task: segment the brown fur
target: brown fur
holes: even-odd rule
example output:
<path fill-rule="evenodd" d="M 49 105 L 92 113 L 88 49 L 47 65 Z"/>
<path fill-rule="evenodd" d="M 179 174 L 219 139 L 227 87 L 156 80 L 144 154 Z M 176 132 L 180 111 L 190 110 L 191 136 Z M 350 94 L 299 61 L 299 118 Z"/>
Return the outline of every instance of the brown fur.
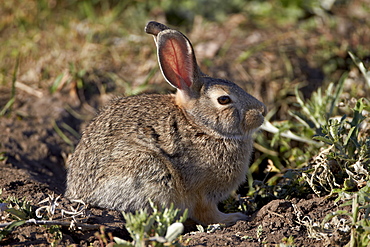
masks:
<path fill-rule="evenodd" d="M 217 208 L 217 203 L 224 199 L 244 181 L 252 149 L 252 133 L 262 124 L 265 107 L 262 103 L 231 82 L 203 75 L 199 69 L 190 43 L 184 35 L 179 32 L 160 25 L 152 26 L 154 22 L 149 22 L 146 30 L 151 30 L 156 37 L 159 59 L 162 71 L 167 81 L 178 89 L 177 95 L 143 95 L 119 98 L 114 100 L 88 125 L 74 153 L 68 161 L 67 189 L 66 196 L 72 199 L 81 199 L 95 206 L 126 211 L 132 211 L 148 206 L 149 199 L 158 204 L 168 205 L 172 202 L 180 209 L 189 208 L 189 217 L 202 224 L 220 223 L 231 224 L 247 217 L 241 213 L 231 214 L 221 213 Z M 233 102 L 225 106 L 218 103 L 219 95 L 229 95 Z M 179 73 L 178 68 L 183 68 Z"/>

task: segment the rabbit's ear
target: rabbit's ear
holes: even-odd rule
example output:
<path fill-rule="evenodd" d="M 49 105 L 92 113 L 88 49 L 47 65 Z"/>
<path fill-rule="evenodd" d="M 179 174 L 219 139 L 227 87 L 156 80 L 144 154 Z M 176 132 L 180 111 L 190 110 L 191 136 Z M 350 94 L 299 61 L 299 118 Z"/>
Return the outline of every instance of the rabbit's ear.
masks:
<path fill-rule="evenodd" d="M 144 31 L 149 34 L 151 34 L 156 38 L 159 32 L 169 29 L 171 29 L 165 25 L 164 24 L 153 21 L 150 21 L 150 23 L 149 21 L 145 27 Z"/>
<path fill-rule="evenodd" d="M 178 89 L 184 91 L 188 94 L 193 94 L 199 87 L 200 82 L 199 77 L 199 73 L 200 73 L 191 43 L 182 33 L 171 29 L 167 29 L 158 33 L 157 40 L 158 56 L 160 67 L 165 78 L 168 83 Z"/>

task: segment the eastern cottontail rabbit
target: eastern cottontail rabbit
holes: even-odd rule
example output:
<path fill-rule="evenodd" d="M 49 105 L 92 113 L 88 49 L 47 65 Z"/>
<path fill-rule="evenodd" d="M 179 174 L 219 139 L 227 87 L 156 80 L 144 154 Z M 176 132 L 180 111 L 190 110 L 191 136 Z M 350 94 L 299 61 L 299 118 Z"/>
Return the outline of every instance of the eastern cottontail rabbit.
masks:
<path fill-rule="evenodd" d="M 201 72 L 197 64 L 191 43 L 182 33 L 157 22 L 149 22 L 144 30 L 155 37 L 160 67 L 166 81 L 178 90 L 175 94 L 166 95 L 150 94 L 118 98 L 112 101 L 87 127 L 74 153 L 68 161 L 68 171 L 66 197 L 73 199 L 81 199 L 87 203 L 100 207 L 125 211 L 132 211 L 149 206 L 148 199 L 158 204 L 169 205 L 172 201 L 176 207 L 189 210 L 189 217 L 201 224 L 222 223 L 229 225 L 247 217 L 241 213 L 224 214 L 218 210 L 217 203 L 224 199 L 245 180 L 252 149 L 252 133 L 264 122 L 265 105 L 230 81 L 208 77 Z"/>

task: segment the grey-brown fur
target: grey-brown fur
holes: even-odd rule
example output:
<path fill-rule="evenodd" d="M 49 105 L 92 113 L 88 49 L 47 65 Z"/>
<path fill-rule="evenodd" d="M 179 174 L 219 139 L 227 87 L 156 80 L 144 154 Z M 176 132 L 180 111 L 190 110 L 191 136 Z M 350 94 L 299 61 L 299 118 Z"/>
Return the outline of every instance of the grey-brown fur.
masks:
<path fill-rule="evenodd" d="M 158 25 L 163 29 L 156 29 L 156 23 L 150 22 L 145 30 L 155 29 L 151 32 L 156 36 L 160 66 L 166 80 L 178 89 L 176 95 L 143 95 L 119 98 L 112 101 L 87 127 L 74 153 L 68 161 L 67 189 L 66 196 L 72 199 L 80 199 L 95 206 L 126 211 L 132 211 L 148 206 L 149 199 L 158 204 L 168 205 L 172 202 L 180 209 L 189 208 L 189 217 L 202 224 L 221 223 L 229 225 L 247 217 L 241 213 L 225 214 L 217 210 L 217 203 L 224 199 L 244 181 L 252 149 L 252 133 L 262 124 L 265 107 L 262 103 L 231 82 L 206 76 L 198 68 L 191 44 L 184 35 L 177 31 Z M 219 104 L 219 97 L 225 95 L 232 99 L 231 103 L 224 105 Z"/>

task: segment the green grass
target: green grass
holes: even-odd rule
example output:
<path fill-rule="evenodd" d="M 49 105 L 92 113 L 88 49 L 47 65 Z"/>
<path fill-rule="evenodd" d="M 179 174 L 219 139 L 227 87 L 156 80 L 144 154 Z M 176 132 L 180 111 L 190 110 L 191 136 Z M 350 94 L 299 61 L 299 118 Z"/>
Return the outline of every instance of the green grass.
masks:
<path fill-rule="evenodd" d="M 144 209 L 139 210 L 134 213 L 123 213 L 126 223 L 126 227 L 130 235 L 133 239 L 132 243 L 128 243 L 125 241 L 116 239 L 116 243 L 124 243 L 128 246 L 137 246 L 137 247 L 150 245 L 153 246 L 180 246 L 177 240 L 178 236 L 183 232 L 184 228 L 183 223 L 187 218 L 187 209 L 182 213 L 179 209 L 175 209 L 173 204 L 167 208 L 156 206 L 150 201 L 152 212 L 148 212 L 148 210 Z"/>
<path fill-rule="evenodd" d="M 342 231 L 345 237 L 346 232 L 341 228 L 346 227 L 347 235 L 351 235 L 347 246 L 368 246 L 369 242 L 370 228 L 369 186 L 368 182 L 370 178 L 370 100 L 365 98 L 352 99 L 351 102 L 344 103 L 343 95 L 344 85 L 347 80 L 347 75 L 343 75 L 337 84 L 332 83 L 324 90 L 320 88 L 312 94 L 311 99 L 304 100 L 296 90 L 296 98 L 300 111 L 289 113 L 295 118 L 282 124 L 278 122 L 272 123 L 278 130 L 269 142 L 261 138 L 257 139 L 265 149 L 274 149 L 264 154 L 271 162 L 270 167 L 275 168 L 276 175 L 271 177 L 266 183 L 256 184 L 250 192 L 256 200 L 258 196 L 271 195 L 275 198 L 284 198 L 288 199 L 294 196 L 302 197 L 306 194 L 314 193 L 321 196 L 337 197 L 336 201 L 343 201 L 342 206 L 351 206 L 351 211 L 341 210 L 328 214 L 321 224 L 321 228 L 315 228 L 311 223 L 305 222 L 306 227 L 312 230 L 312 237 L 332 234 L 335 231 Z M 295 139 L 298 135 L 302 140 L 313 139 L 320 142 L 320 145 L 313 145 L 309 143 L 305 143 L 298 148 L 305 148 L 300 152 L 295 152 L 289 139 Z M 304 159 L 302 164 L 295 169 L 289 170 L 279 169 L 275 167 L 282 167 L 278 157 L 285 157 L 289 155 L 285 162 L 299 164 Z M 366 84 L 368 72 L 359 59 L 351 55 L 354 61 L 361 68 Z M 342 221 L 341 225 L 333 224 L 334 217 L 349 217 L 351 221 Z M 295 138 L 290 138 L 285 135 L 288 131 Z M 305 152 L 310 154 L 304 157 Z M 291 148 L 290 152 L 286 151 Z"/>
<path fill-rule="evenodd" d="M 0 112 L 0 117 L 5 115 L 6 113 L 11 111 L 13 105 L 15 100 L 16 88 L 15 86 L 17 77 L 17 73 L 19 65 L 19 55 L 16 60 L 15 67 L 13 71 L 11 88 L 11 92 L 9 101 L 6 104 Z"/>

